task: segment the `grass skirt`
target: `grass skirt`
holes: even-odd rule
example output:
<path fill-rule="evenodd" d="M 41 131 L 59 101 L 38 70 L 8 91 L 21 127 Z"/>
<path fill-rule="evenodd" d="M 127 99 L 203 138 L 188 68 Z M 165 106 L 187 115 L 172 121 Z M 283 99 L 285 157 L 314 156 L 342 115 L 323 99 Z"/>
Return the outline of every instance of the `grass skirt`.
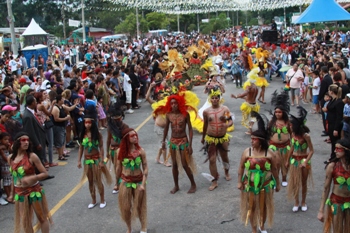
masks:
<path fill-rule="evenodd" d="M 82 175 L 81 181 L 84 180 L 88 173 L 89 169 L 91 169 L 93 176 L 93 182 L 96 187 L 100 190 L 104 183 L 105 184 L 109 186 L 112 182 L 112 178 L 105 164 L 100 168 L 99 167 L 99 163 L 97 162 L 94 163 L 96 164 L 85 164 L 85 160 L 84 163 L 84 168 L 83 177 Z M 99 160 L 95 160 L 93 161 L 97 161 Z"/>
<path fill-rule="evenodd" d="M 29 198 L 31 197 L 25 197 L 23 202 L 17 201 L 15 203 L 15 224 L 14 233 L 19 233 L 21 232 L 21 228 L 23 228 L 23 232 L 28 233 L 34 233 L 32 222 L 34 210 L 34 207 L 38 215 L 37 215 L 39 222 L 40 226 L 40 222 L 44 222 L 45 220 L 49 220 L 50 223 L 53 224 L 52 217 L 51 219 L 51 215 L 49 212 L 47 200 L 44 192 L 41 192 L 41 200 L 33 201 L 35 202 L 30 203 Z M 22 205 L 21 207 L 19 206 Z"/>
<path fill-rule="evenodd" d="M 344 206 L 343 206 L 344 210 L 342 210 L 342 206 L 345 203 L 339 204 L 341 203 L 337 204 L 333 203 L 328 199 L 326 203 L 326 211 L 324 227 L 324 233 L 332 233 L 330 232 L 339 233 L 346 233 L 350 232 L 350 210 L 349 208 L 345 209 Z M 346 198 L 338 197 L 336 195 L 332 194 L 330 198 L 332 200 L 333 198 L 338 199 L 345 199 L 349 204 L 350 202 L 350 197 Z M 333 227 L 333 232 L 331 229 L 332 225 Z"/>
<path fill-rule="evenodd" d="M 179 173 L 182 174 L 184 169 L 183 168 L 183 167 L 180 150 L 179 148 L 175 149 L 173 149 L 170 145 L 168 156 L 171 156 L 171 153 L 175 153 L 176 162 L 172 160 L 173 165 L 175 163 L 176 163 L 178 167 Z M 193 175 L 197 173 L 197 167 L 195 162 L 193 158 L 193 155 L 188 155 L 187 147 L 183 150 L 184 152 L 184 154 L 186 162 L 189 168 L 191 169 Z"/>
<path fill-rule="evenodd" d="M 263 218 L 262 214 L 260 210 L 260 204 L 264 199 L 266 208 L 264 211 L 265 211 L 264 216 L 267 216 L 267 222 L 269 227 L 272 227 L 274 218 L 274 210 L 273 191 L 267 191 L 269 192 L 262 191 L 258 194 L 256 195 L 252 192 L 241 191 L 241 202 L 240 209 L 241 221 L 246 223 L 245 224 L 247 225 L 249 220 L 250 220 L 251 215 L 253 214 L 253 219 L 252 226 L 262 226 L 261 222 Z"/>
<path fill-rule="evenodd" d="M 118 198 L 120 214 L 123 221 L 126 222 L 131 218 L 131 220 L 134 220 L 137 216 L 140 220 L 143 227 L 147 228 L 147 202 L 146 185 L 144 191 L 140 191 L 138 188 L 139 184 L 138 183 L 136 189 L 126 187 L 125 182 L 121 181 L 119 188 L 119 194 Z"/>
<path fill-rule="evenodd" d="M 294 166 L 292 163 L 289 167 L 288 178 L 289 176 L 288 183 L 288 190 L 287 188 L 288 195 L 288 199 L 293 200 L 299 195 L 299 191 L 302 185 L 302 168 L 299 166 Z M 308 176 L 307 180 L 308 186 L 313 183 L 312 173 L 312 169 L 310 164 L 308 164 L 304 169 L 308 169 Z"/>

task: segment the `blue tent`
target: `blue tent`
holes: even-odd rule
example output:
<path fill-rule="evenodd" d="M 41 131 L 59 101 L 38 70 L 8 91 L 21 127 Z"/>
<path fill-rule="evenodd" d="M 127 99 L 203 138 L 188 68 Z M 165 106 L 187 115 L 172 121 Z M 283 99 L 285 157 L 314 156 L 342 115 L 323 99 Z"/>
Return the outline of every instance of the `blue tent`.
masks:
<path fill-rule="evenodd" d="M 298 19 L 293 22 L 295 24 L 311 23 L 316 22 L 339 21 L 343 21 L 350 20 L 350 13 L 348 12 L 344 9 L 334 0 L 313 0 L 313 1 L 310 5 L 298 18 Z"/>

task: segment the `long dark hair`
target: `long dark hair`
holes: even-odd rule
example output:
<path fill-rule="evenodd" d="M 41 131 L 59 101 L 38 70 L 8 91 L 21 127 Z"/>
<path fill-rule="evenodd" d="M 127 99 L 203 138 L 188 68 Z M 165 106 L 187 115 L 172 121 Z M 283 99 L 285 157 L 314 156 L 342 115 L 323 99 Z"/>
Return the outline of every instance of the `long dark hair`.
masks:
<path fill-rule="evenodd" d="M 12 148 L 13 152 L 11 158 L 12 161 L 14 161 L 18 153 L 18 151 L 21 145 L 19 138 L 23 136 L 28 136 L 29 138 L 29 145 L 27 150 L 26 151 L 28 157 L 31 155 L 29 154 L 33 152 L 32 147 L 32 141 L 31 143 L 30 136 L 25 132 L 19 132 L 15 137 L 15 139 Z"/>
<path fill-rule="evenodd" d="M 91 130 L 91 141 L 96 141 L 100 142 L 100 138 L 101 136 L 98 129 L 97 124 L 94 119 L 95 118 L 86 116 L 84 120 L 86 120 L 88 118 L 92 120 L 91 125 L 90 132 Z M 81 130 L 80 138 L 80 142 L 82 142 L 85 136 L 86 128 L 84 123 L 83 122 L 82 132 Z"/>
<path fill-rule="evenodd" d="M 118 102 L 113 105 L 110 106 L 107 116 L 108 128 L 112 134 L 121 139 L 122 137 L 122 130 L 123 122 L 122 120 L 118 121 L 113 120 L 112 117 L 118 116 L 117 117 L 121 116 L 123 120 L 125 116 L 125 115 L 119 103 Z"/>

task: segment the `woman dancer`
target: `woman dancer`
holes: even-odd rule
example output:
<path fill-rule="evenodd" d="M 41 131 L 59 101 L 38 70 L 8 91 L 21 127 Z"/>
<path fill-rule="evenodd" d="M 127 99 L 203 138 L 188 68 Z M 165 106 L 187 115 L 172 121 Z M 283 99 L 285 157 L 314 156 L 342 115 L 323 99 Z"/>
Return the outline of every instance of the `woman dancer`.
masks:
<path fill-rule="evenodd" d="M 257 118 L 258 128 L 259 129 L 251 133 L 251 146 L 244 151 L 242 155 L 238 172 L 238 183 L 237 187 L 241 190 L 241 219 L 247 224 L 249 219 L 251 224 L 253 233 L 257 233 L 257 226 L 259 225 L 260 232 L 267 233 L 265 229 L 265 221 L 267 220 L 270 227 L 272 226 L 274 211 L 273 194 L 275 186 L 277 193 L 280 189 L 280 185 L 277 168 L 278 168 L 276 157 L 274 156 L 272 151 L 268 149 L 268 133 L 266 129 L 267 119 L 265 123 L 262 117 L 257 112 L 252 112 L 252 116 Z"/>
<path fill-rule="evenodd" d="M 307 112 L 305 109 L 298 105 L 299 117 L 291 116 L 292 134 L 291 144 L 291 148 L 288 154 L 285 166 L 289 168 L 289 173 L 288 198 L 293 199 L 294 197 L 295 203 L 292 209 L 293 212 L 297 212 L 300 208 L 299 195 L 300 186 L 301 188 L 302 195 L 301 204 L 301 209 L 303 212 L 307 211 L 306 197 L 307 193 L 307 185 L 308 179 L 312 182 L 311 158 L 314 152 L 313 146 L 309 132 L 310 132 L 309 128 L 305 125 Z"/>
<path fill-rule="evenodd" d="M 119 202 L 119 207 L 122 220 L 127 224 L 127 233 L 131 233 L 131 222 L 132 218 L 137 217 L 140 219 L 141 225 L 141 233 L 147 233 L 147 207 L 146 188 L 146 184 L 148 173 L 148 167 L 146 159 L 146 155 L 144 149 L 139 146 L 138 141 L 138 135 L 134 129 L 127 128 L 122 131 L 123 136 L 118 151 L 118 158 L 116 161 L 117 178 L 120 179 L 118 200 Z"/>
<path fill-rule="evenodd" d="M 38 181 L 44 180 L 48 175 L 48 174 L 37 155 L 33 153 L 31 148 L 32 144 L 27 133 L 23 132 L 19 132 L 15 137 L 13 145 L 13 154 L 9 156 L 10 171 L 13 177 L 15 208 L 15 227 L 14 232 L 17 233 L 21 232 L 21 227 L 25 233 L 34 233 L 32 223 L 33 213 L 34 211 L 41 226 L 41 232 L 45 233 L 49 233 L 49 222 L 52 223 L 51 217 L 49 213 L 46 197 L 44 191 Z M 34 173 L 36 169 L 40 173 L 38 174 Z"/>
<path fill-rule="evenodd" d="M 324 187 L 324 191 L 322 195 L 321 203 L 320 208 L 318 214 L 318 218 L 321 222 L 325 221 L 324 228 L 325 233 L 331 233 L 331 225 L 333 225 L 333 233 L 345 233 L 350 232 L 350 211 L 349 207 L 350 203 L 350 182 L 349 184 L 350 176 L 350 142 L 349 138 L 344 139 L 338 140 L 335 146 L 335 153 L 336 157 L 333 158 L 326 167 L 326 177 Z M 332 192 L 329 198 L 328 198 L 331 187 L 332 179 L 333 183 Z M 327 208 L 326 218 L 324 218 L 324 210 L 326 204 Z"/>
<path fill-rule="evenodd" d="M 265 67 L 265 62 L 264 57 L 262 57 L 259 59 L 258 68 L 259 70 L 258 75 L 259 77 L 256 82 L 256 86 L 261 87 L 261 91 L 258 98 L 258 101 L 264 104 L 266 104 L 265 99 L 265 87 L 267 87 L 269 85 L 265 77 L 266 73 L 267 75 L 267 70 Z"/>
<path fill-rule="evenodd" d="M 277 154 L 279 158 L 279 165 L 282 165 L 278 170 L 278 173 L 281 167 L 282 176 L 282 186 L 285 187 L 288 185 L 287 180 L 287 174 L 288 170 L 285 166 L 286 159 L 288 152 L 290 149 L 291 129 L 288 115 L 290 110 L 290 106 L 289 97 L 288 93 L 284 92 L 277 94 L 277 90 L 273 94 L 271 101 L 271 105 L 275 107 L 271 121 L 270 121 L 268 129 L 271 137 L 269 143 L 270 144 L 269 148 Z"/>
<path fill-rule="evenodd" d="M 88 178 L 89 186 L 90 193 L 92 198 L 92 202 L 88 206 L 89 210 L 93 208 L 97 205 L 96 198 L 95 190 L 95 186 L 97 186 L 100 196 L 100 207 L 101 209 L 106 207 L 106 202 L 104 198 L 104 186 L 102 180 L 102 175 L 108 185 L 110 185 L 112 180 L 110 175 L 104 163 L 104 159 L 103 138 L 101 134 L 98 130 L 97 125 L 93 118 L 86 116 L 84 120 L 84 126 L 80 136 L 80 145 L 78 155 L 78 169 L 82 168 L 81 159 L 84 153 L 84 171 L 82 179 L 86 177 Z"/>
<path fill-rule="evenodd" d="M 113 169 L 115 173 L 115 170 L 117 150 L 119 147 L 121 141 L 122 135 L 122 130 L 128 128 L 129 128 L 129 126 L 123 122 L 124 114 L 125 113 L 121 110 L 119 102 L 114 104 L 114 105 L 110 106 L 107 116 L 108 128 L 107 138 L 106 151 L 108 151 L 107 156 L 108 160 L 111 160 L 113 165 Z M 118 179 L 116 179 L 116 182 L 112 192 L 113 194 L 117 194 L 119 192 L 118 187 Z"/>

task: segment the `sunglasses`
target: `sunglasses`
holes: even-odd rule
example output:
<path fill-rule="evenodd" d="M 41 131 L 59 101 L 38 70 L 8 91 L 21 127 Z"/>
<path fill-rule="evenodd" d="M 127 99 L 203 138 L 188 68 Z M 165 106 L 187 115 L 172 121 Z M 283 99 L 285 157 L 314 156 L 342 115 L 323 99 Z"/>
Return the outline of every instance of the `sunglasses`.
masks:
<path fill-rule="evenodd" d="M 129 138 L 131 138 L 135 136 L 137 136 L 137 134 L 135 133 L 131 133 L 130 135 L 129 133 Z"/>
<path fill-rule="evenodd" d="M 259 140 L 259 138 L 251 137 L 251 140 L 255 141 Z"/>
<path fill-rule="evenodd" d="M 93 122 L 90 120 L 85 120 L 85 124 L 91 124 Z"/>
<path fill-rule="evenodd" d="M 20 142 L 26 143 L 24 142 L 29 142 L 29 138 L 20 138 Z"/>

